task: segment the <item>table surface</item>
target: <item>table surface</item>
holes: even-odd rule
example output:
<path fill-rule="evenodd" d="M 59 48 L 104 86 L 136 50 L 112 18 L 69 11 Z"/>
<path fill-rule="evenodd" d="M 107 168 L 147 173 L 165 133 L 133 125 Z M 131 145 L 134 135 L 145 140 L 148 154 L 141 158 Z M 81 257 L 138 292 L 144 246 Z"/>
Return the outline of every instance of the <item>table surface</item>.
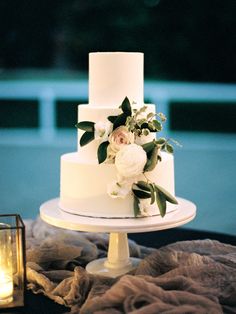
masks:
<path fill-rule="evenodd" d="M 216 240 L 233 245 L 236 245 L 236 237 L 229 235 L 216 233 L 200 231 L 182 228 L 176 228 L 174 229 L 164 230 L 160 232 L 149 232 L 145 233 L 129 234 L 129 238 L 133 240 L 142 245 L 147 246 L 158 248 L 165 245 L 178 241 L 193 240 L 208 239 L 212 239 Z M 51 300 L 42 295 L 35 295 L 30 291 L 26 291 L 26 303 L 25 307 L 20 309 L 14 310 L 8 310 L 0 309 L 0 313 L 23 314 L 61 314 L 69 311 L 69 309 L 63 306 L 57 304 Z"/>

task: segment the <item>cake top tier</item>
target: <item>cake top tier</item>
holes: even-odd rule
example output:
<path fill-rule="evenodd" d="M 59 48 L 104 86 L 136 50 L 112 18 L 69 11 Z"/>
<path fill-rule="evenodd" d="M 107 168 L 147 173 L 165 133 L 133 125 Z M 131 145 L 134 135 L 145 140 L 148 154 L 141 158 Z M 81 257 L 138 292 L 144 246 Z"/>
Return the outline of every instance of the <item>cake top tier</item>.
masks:
<path fill-rule="evenodd" d="M 144 78 L 143 71 L 143 53 L 133 52 L 98 52 L 89 54 L 89 105 L 106 106 L 116 107 L 120 105 L 126 96 L 128 97 L 131 103 L 134 102 L 138 104 L 143 104 L 143 82 Z"/>

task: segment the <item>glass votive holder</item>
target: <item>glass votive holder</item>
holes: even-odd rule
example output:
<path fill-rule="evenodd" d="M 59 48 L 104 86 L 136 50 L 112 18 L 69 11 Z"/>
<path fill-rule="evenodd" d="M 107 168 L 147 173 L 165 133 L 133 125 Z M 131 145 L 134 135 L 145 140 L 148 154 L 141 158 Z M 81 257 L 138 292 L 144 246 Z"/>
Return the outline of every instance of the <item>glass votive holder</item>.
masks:
<path fill-rule="evenodd" d="M 0 215 L 0 309 L 5 308 L 21 307 L 24 306 L 25 296 L 26 275 L 25 262 L 25 227 L 22 220 L 20 216 L 16 214 L 11 214 L 9 215 Z"/>

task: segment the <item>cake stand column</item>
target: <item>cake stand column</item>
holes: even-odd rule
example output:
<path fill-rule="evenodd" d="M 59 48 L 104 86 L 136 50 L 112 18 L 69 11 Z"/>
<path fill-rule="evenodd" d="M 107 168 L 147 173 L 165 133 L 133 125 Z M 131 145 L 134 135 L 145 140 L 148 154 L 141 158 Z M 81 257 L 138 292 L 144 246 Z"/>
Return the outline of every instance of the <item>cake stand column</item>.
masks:
<path fill-rule="evenodd" d="M 98 259 L 89 263 L 86 267 L 86 269 L 89 273 L 102 275 L 112 277 L 117 277 L 126 273 L 137 267 L 141 259 L 135 258 L 130 258 L 128 240 L 127 233 L 110 233 L 109 240 L 108 254 L 107 258 Z"/>
<path fill-rule="evenodd" d="M 108 256 L 107 260 L 105 262 L 105 266 L 109 268 L 115 269 L 119 269 L 130 265 L 131 263 L 129 257 L 129 249 L 128 242 L 127 233 L 110 233 L 109 239 Z"/>

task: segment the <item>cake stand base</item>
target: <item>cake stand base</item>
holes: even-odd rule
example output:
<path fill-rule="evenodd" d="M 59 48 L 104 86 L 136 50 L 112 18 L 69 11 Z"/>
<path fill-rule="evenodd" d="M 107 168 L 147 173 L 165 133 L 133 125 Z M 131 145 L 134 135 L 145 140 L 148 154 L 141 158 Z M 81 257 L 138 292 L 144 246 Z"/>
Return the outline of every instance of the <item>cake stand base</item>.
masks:
<path fill-rule="evenodd" d="M 148 232 L 173 228 L 185 224 L 193 219 L 196 214 L 196 206 L 191 202 L 182 198 L 178 198 L 179 205 L 178 209 L 165 215 L 165 217 L 157 216 L 141 218 L 115 219 L 95 218 L 76 215 L 63 212 L 58 206 L 58 199 L 50 200 L 40 206 L 40 215 L 43 220 L 48 223 L 55 226 L 71 230 L 87 231 L 94 232 L 110 232 L 108 254 L 107 258 L 98 259 L 91 262 L 87 265 L 86 269 L 89 273 L 111 277 L 118 277 L 136 268 L 141 260 L 137 258 L 130 258 L 127 232 L 131 233 Z"/>
<path fill-rule="evenodd" d="M 131 258 L 130 259 L 127 233 L 110 233 L 109 240 L 108 254 L 107 258 L 98 259 L 89 263 L 86 267 L 86 269 L 89 273 L 111 277 L 117 277 L 124 274 L 129 272 L 138 266 L 141 259 L 135 258 Z"/>
<path fill-rule="evenodd" d="M 107 258 L 101 258 L 103 259 L 98 259 L 89 263 L 86 267 L 87 272 L 91 273 L 92 274 L 101 275 L 103 276 L 115 278 L 130 272 L 131 271 L 137 267 L 141 260 L 142 259 L 134 258 L 130 258 L 129 260 L 129 264 L 120 268 L 113 268 L 107 267 L 106 262 L 107 264 Z"/>

